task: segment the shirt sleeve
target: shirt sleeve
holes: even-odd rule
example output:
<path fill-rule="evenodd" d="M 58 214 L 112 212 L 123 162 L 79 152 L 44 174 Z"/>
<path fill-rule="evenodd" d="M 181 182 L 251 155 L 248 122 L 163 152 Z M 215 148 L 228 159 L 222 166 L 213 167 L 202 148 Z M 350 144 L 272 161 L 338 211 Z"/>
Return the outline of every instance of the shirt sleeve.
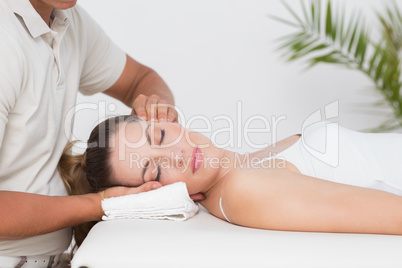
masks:
<path fill-rule="evenodd" d="M 22 52 L 17 44 L 13 44 L 9 41 L 7 42 L 0 42 L 0 112 L 0 149 L 2 146 L 6 127 L 8 120 L 9 113 L 12 109 L 16 103 L 17 98 L 20 93 L 24 83 L 24 67 L 21 60 L 22 56 Z M 2 39 L 3 37 L 6 40 L 12 40 L 12 38 L 7 38 L 7 33 L 3 33 Z"/>
<path fill-rule="evenodd" d="M 79 13 L 81 23 L 80 28 L 82 29 L 81 34 L 82 45 L 85 52 L 82 57 L 85 57 L 80 82 L 80 92 L 85 95 L 89 95 L 104 91 L 112 86 L 116 82 L 123 72 L 126 62 L 126 54 L 117 46 L 113 42 L 93 19 L 81 8 L 77 6 L 75 10 Z"/>

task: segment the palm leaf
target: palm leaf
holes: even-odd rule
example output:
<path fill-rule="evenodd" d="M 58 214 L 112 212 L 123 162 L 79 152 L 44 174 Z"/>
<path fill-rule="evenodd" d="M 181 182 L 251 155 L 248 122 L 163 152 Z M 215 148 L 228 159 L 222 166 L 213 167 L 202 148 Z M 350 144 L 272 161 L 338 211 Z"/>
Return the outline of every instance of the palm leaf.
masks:
<path fill-rule="evenodd" d="M 332 16 L 331 7 L 331 3 L 332 2 L 328 1 L 327 6 L 326 19 L 325 32 L 328 37 L 332 37 L 332 36 L 334 32 L 332 28 Z"/>
<path fill-rule="evenodd" d="M 300 26 L 296 23 L 292 22 L 288 20 L 286 20 L 282 18 L 278 17 L 274 15 L 270 15 L 271 18 L 283 23 L 288 25 L 291 26 L 295 27 L 299 27 Z"/>
<path fill-rule="evenodd" d="M 311 21 L 309 17 L 307 12 L 306 5 L 305 5 L 303 0 L 300 0 L 300 3 L 302 7 L 304 17 L 305 21 L 308 25 L 310 29 L 312 29 L 314 24 L 313 21 Z"/>
<path fill-rule="evenodd" d="M 286 8 L 293 16 L 298 22 L 301 25 L 303 25 L 303 22 L 302 21 L 296 13 L 285 1 L 281 1 L 282 3 Z"/>
<path fill-rule="evenodd" d="M 361 30 L 361 31 L 359 35 L 355 51 L 355 57 L 359 62 L 359 63 L 360 68 L 363 64 L 364 63 L 365 55 L 368 43 L 367 42 L 366 35 L 364 30 Z"/>
<path fill-rule="evenodd" d="M 327 49 L 329 46 L 327 44 L 323 43 L 313 42 L 316 44 L 313 46 L 306 47 L 308 48 L 303 51 L 300 51 L 300 52 L 293 55 L 298 57 L 293 58 L 293 60 L 306 56 L 308 54 L 318 51 Z"/>
<path fill-rule="evenodd" d="M 346 10 L 345 9 L 345 5 L 342 12 L 341 11 L 342 16 L 339 23 L 341 24 L 340 27 L 339 34 L 339 38 L 340 46 L 342 47 L 344 43 L 345 38 L 343 37 L 345 36 L 344 33 L 345 17 Z"/>
<path fill-rule="evenodd" d="M 373 72 L 374 71 L 378 61 L 378 57 L 380 54 L 382 46 L 382 43 L 378 43 L 380 44 L 375 45 L 374 52 L 369 62 L 369 66 L 368 68 L 367 75 L 372 76 Z"/>
<path fill-rule="evenodd" d="M 347 19 L 345 15 L 345 5 L 333 8 L 330 0 L 311 0 L 309 9 L 305 1 L 301 0 L 302 16 L 298 15 L 285 1 L 281 1 L 293 18 L 295 22 L 276 17 L 272 18 L 297 28 L 297 32 L 280 40 L 279 49 L 285 51 L 287 61 L 303 59 L 310 63 L 309 68 L 319 63 L 339 64 L 356 69 L 366 74 L 372 81 L 378 91 L 384 96 L 384 101 L 394 110 L 394 121 L 387 121 L 379 127 L 384 130 L 389 127 L 402 126 L 402 108 L 401 83 L 400 79 L 401 73 L 401 62 L 399 53 L 402 48 L 402 15 L 395 1 L 385 9 L 385 15 L 377 14 L 378 19 L 382 28 L 382 38 L 377 41 L 372 41 L 369 36 L 369 32 L 360 13 L 353 12 L 351 18 Z M 325 2 L 323 6 L 321 1 Z"/>
<path fill-rule="evenodd" d="M 352 51 L 352 50 L 355 40 L 356 33 L 359 27 L 359 20 L 357 20 L 355 25 L 354 25 L 352 34 L 351 35 L 349 40 L 348 51 L 350 54 Z"/>
<path fill-rule="evenodd" d="M 346 31 L 343 35 L 342 41 L 341 44 L 341 48 L 348 47 L 347 42 L 350 38 L 351 33 L 353 28 L 354 28 L 355 22 L 357 19 L 355 15 L 355 13 L 353 13 L 352 19 L 350 21 Z M 345 21 L 346 23 L 346 20 Z"/>

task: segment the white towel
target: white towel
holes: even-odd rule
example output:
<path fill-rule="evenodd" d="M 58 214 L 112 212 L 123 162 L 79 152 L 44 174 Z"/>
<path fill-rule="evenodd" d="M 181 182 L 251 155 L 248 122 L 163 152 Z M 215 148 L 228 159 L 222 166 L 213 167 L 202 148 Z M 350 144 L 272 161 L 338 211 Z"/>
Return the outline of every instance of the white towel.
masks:
<path fill-rule="evenodd" d="M 199 208 L 189 196 L 185 182 L 177 182 L 148 192 L 104 199 L 102 202 L 102 207 L 105 214 L 102 218 L 103 220 L 124 219 L 165 219 L 179 221 L 183 221 L 193 216 L 197 213 Z"/>

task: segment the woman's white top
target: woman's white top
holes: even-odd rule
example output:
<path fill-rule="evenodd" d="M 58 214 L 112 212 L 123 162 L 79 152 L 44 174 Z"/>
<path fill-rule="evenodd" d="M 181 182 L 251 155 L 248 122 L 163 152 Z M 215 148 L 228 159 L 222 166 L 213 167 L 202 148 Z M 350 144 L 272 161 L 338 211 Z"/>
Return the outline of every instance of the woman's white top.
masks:
<path fill-rule="evenodd" d="M 298 141 L 285 150 L 271 157 L 265 158 L 260 161 L 261 165 L 266 161 L 272 159 L 286 160 L 296 166 L 302 174 L 334 182 L 381 190 L 402 196 L 402 134 L 390 133 L 362 133 L 350 130 L 341 127 L 336 123 L 320 122 L 310 125 L 302 130 L 302 134 Z M 219 204 L 223 215 L 230 222 L 226 216 L 222 206 L 222 197 Z"/>
<path fill-rule="evenodd" d="M 363 133 L 354 131 L 341 127 L 336 123 L 321 122 L 310 125 L 304 129 L 300 138 L 297 142 L 272 158 L 284 159 L 295 165 L 302 174 L 330 181 L 364 187 L 384 190 L 395 194 L 402 195 L 402 170 L 400 166 L 402 162 L 402 135 L 394 133 Z"/>
<path fill-rule="evenodd" d="M 114 84 L 120 76 L 124 68 L 126 60 L 125 53 L 115 46 L 100 28 L 81 8 L 77 7 L 63 11 L 55 9 L 53 22 L 49 28 L 32 6 L 29 0 L 1 0 L 0 5 L 0 174 L 0 190 L 19 191 L 47 195 L 66 195 L 66 190 L 56 170 L 57 163 L 67 142 L 71 137 L 73 119 L 78 89 L 85 94 L 92 94 L 105 90 Z M 68 246 L 71 238 L 71 231 L 67 229 L 56 232 L 22 240 L 6 241 L 0 242 L 0 256 L 43 255 L 62 253 Z"/>

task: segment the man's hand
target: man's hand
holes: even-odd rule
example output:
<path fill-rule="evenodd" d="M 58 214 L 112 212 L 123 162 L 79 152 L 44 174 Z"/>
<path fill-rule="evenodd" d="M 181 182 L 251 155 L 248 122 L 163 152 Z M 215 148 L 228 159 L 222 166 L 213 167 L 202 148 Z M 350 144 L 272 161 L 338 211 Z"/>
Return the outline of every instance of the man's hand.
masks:
<path fill-rule="evenodd" d="M 106 199 L 107 198 L 123 196 L 132 194 L 136 194 L 153 190 L 160 188 L 163 185 L 160 183 L 155 181 L 151 181 L 141 185 L 137 187 L 126 187 L 120 186 L 112 187 L 98 193 L 100 200 Z M 201 201 L 205 199 L 205 195 L 201 193 L 196 193 L 198 194 L 194 194 L 190 195 L 191 199 L 196 202 Z M 100 210 L 101 214 L 100 218 L 104 215 L 102 207 L 100 204 Z"/>
<path fill-rule="evenodd" d="M 205 195 L 202 193 L 196 193 L 198 194 L 194 194 L 190 195 L 191 199 L 195 202 L 197 202 L 205 200 Z"/>
<path fill-rule="evenodd" d="M 98 194 L 100 201 L 99 200 L 100 212 L 99 219 L 101 219 L 104 214 L 103 207 L 102 209 L 101 201 L 107 198 L 123 196 L 132 194 L 136 194 L 144 192 L 146 192 L 160 188 L 162 185 L 161 183 L 154 181 L 150 182 L 148 182 L 137 187 L 131 187 L 117 186 L 109 188 L 98 193 Z"/>
<path fill-rule="evenodd" d="M 152 69 L 138 62 L 129 56 L 127 55 L 127 60 L 123 71 L 119 79 L 108 89 L 102 92 L 121 101 L 126 105 L 133 108 L 132 113 L 145 120 L 153 120 L 161 122 L 178 122 L 177 113 L 174 107 L 174 98 L 171 91 L 161 77 Z M 153 103 L 156 107 L 152 113 L 152 105 Z"/>
<path fill-rule="evenodd" d="M 152 181 L 153 182 L 148 182 L 141 185 L 137 187 L 126 187 L 120 186 L 112 187 L 100 192 L 99 193 L 102 198 L 102 200 L 107 198 L 114 197 L 123 196 L 125 195 L 136 194 L 149 191 L 152 190 L 162 187 L 162 184 L 158 182 Z"/>
<path fill-rule="evenodd" d="M 162 122 L 178 122 L 178 114 L 173 105 L 169 104 L 164 100 L 160 99 L 158 95 L 154 94 L 148 97 L 140 93 L 133 102 L 133 108 L 131 114 L 135 114 L 141 119 L 149 121 Z"/>

